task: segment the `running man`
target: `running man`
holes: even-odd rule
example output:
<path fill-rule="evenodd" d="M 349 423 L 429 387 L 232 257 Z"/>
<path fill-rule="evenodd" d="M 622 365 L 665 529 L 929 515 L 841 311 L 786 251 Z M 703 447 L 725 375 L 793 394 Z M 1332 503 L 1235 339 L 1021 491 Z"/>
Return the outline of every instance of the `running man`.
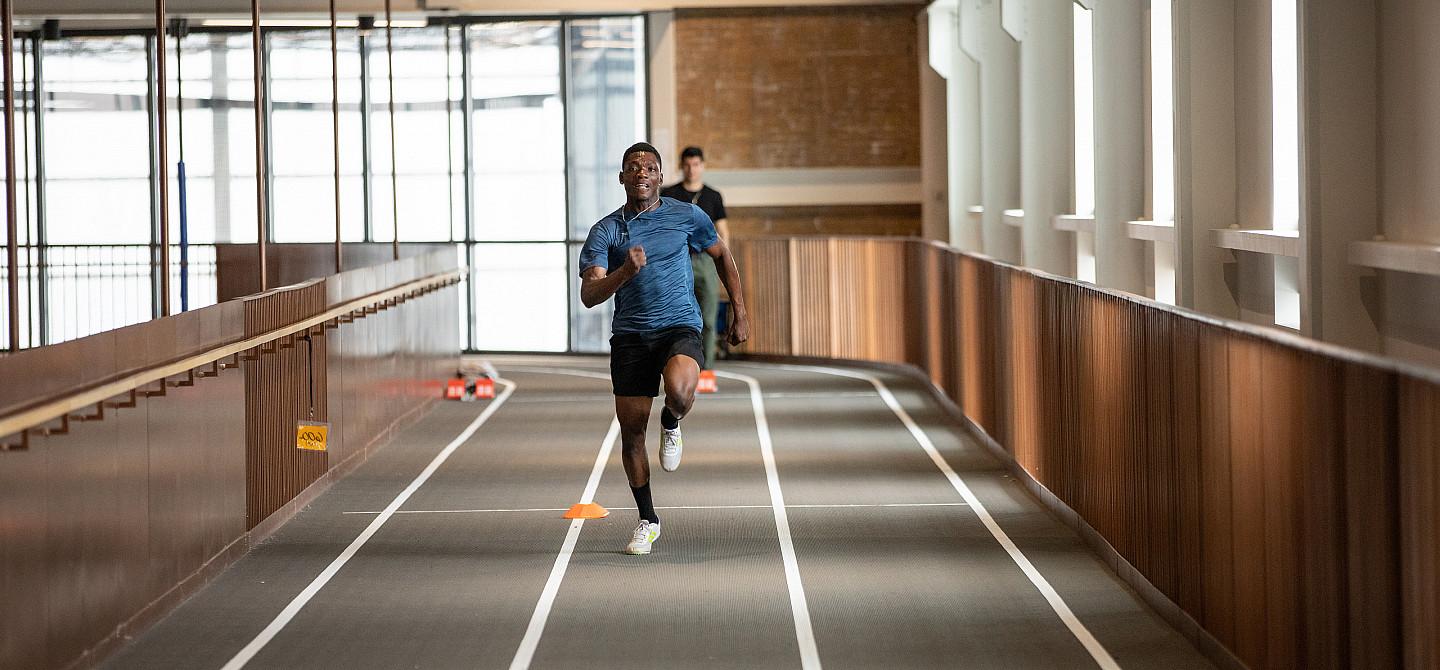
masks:
<path fill-rule="evenodd" d="M 722 195 L 715 189 L 704 183 L 705 159 L 701 147 L 689 146 L 680 153 L 680 161 L 683 180 L 661 190 L 661 196 L 696 204 L 708 215 L 714 224 L 720 239 L 728 245 L 729 240 L 727 216 Z M 714 364 L 717 350 L 716 321 L 718 314 L 718 274 L 713 264 L 700 251 L 691 251 L 692 272 L 695 279 L 695 292 L 703 320 L 702 341 L 706 364 L 703 369 L 708 369 Z"/>
<path fill-rule="evenodd" d="M 611 344 L 611 375 L 617 416 L 622 428 L 622 461 L 641 519 L 625 551 L 629 554 L 647 555 L 660 534 L 660 522 L 651 498 L 646 435 L 652 404 L 663 379 L 665 398 L 662 414 L 661 466 L 668 472 L 679 468 L 683 447 L 679 423 L 692 408 L 700 368 L 706 364 L 701 342 L 702 321 L 694 293 L 690 252 L 702 251 L 710 256 L 732 300 L 728 342 L 735 347 L 748 339 L 749 324 L 738 271 L 733 257 L 707 214 L 691 203 L 660 197 L 661 156 L 652 145 L 641 142 L 624 151 L 619 179 L 626 193 L 626 204 L 592 226 L 579 259 L 582 303 L 589 309 L 615 296 Z"/>

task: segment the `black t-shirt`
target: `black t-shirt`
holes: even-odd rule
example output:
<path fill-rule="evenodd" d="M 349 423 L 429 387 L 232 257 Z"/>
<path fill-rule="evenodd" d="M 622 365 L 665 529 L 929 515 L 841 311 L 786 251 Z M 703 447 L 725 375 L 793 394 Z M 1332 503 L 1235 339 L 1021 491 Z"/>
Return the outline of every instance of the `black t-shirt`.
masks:
<path fill-rule="evenodd" d="M 703 184 L 699 192 L 686 190 L 683 181 L 662 189 L 662 196 L 696 204 L 710 217 L 712 223 L 727 218 L 722 196 L 717 190 Z"/>

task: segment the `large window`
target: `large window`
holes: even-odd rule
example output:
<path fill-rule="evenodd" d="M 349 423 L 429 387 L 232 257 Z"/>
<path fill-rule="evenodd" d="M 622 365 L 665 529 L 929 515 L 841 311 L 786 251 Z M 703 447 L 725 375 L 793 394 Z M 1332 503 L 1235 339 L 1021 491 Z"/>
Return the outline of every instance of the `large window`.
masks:
<path fill-rule="evenodd" d="M 1297 232 L 1300 218 L 1300 157 L 1297 0 L 1272 0 L 1272 229 Z M 1295 329 L 1300 328 L 1299 259 L 1276 256 L 1274 270 L 1274 316 L 1276 324 Z"/>
<path fill-rule="evenodd" d="M 145 244 L 151 240 L 151 184 L 147 39 L 140 37 L 80 38 L 45 43 L 44 77 L 45 97 L 45 158 L 47 201 L 47 241 L 54 244 Z"/>
<path fill-rule="evenodd" d="M 1073 18 L 1074 133 L 1074 213 L 1081 217 L 1095 217 L 1095 147 L 1093 26 L 1092 11 L 1078 3 L 1072 4 Z M 1095 241 L 1093 231 L 1080 230 L 1076 232 L 1076 261 L 1077 279 L 1094 283 L 1096 280 Z"/>
<path fill-rule="evenodd" d="M 475 25 L 469 31 L 472 109 L 475 207 L 473 238 L 484 241 L 563 241 L 565 237 L 565 131 L 561 87 L 561 22 L 528 22 Z"/>
<path fill-rule="evenodd" d="M 40 299 L 44 284 L 39 272 L 41 260 L 36 209 L 36 168 L 38 164 L 36 126 L 34 41 L 25 40 L 16 44 L 13 54 L 16 104 L 16 164 L 17 194 L 16 205 L 19 317 L 19 343 L 21 347 L 34 346 L 42 341 L 40 331 L 43 321 L 38 314 L 43 303 Z M 0 347 L 9 348 L 8 281 L 9 277 L 8 256 L 0 247 L 0 305 L 6 305 L 0 311 Z M 8 228 L 0 219 L 0 245 L 8 243 Z M 4 215 L 7 202 L 0 195 L 0 217 Z M 5 176 L 5 166 L 0 161 L 0 179 Z"/>
<path fill-rule="evenodd" d="M 451 33 L 444 27 L 395 29 L 388 38 L 385 30 L 375 30 L 369 38 L 370 122 L 372 141 L 372 193 L 373 239 L 391 241 L 398 228 L 401 241 L 438 241 L 451 239 L 457 214 L 451 160 L 463 147 L 451 124 L 453 81 L 459 74 L 460 49 L 446 46 Z M 389 66 L 392 50 L 394 67 L 394 138 L 392 146 Z M 386 39 L 394 39 L 388 51 Z M 392 163 L 397 177 L 392 182 Z M 392 185 L 399 189 L 396 199 Z M 398 212 L 398 227 L 393 215 Z"/>
<path fill-rule="evenodd" d="M 617 179 L 621 151 L 644 136 L 646 125 L 645 105 L 641 104 L 646 83 L 641 19 L 628 17 L 580 20 L 569 23 L 567 73 L 569 88 L 568 130 L 569 138 L 569 199 L 570 279 L 578 296 L 577 254 L 592 225 L 624 203 Z M 586 310 L 577 300 L 571 300 L 571 348 L 578 351 L 607 351 L 612 303 Z M 678 157 L 665 157 L 664 164 L 673 166 Z M 678 168 L 671 167 L 670 174 L 678 174 Z"/>
<path fill-rule="evenodd" d="M 269 39 L 269 94 L 271 151 L 270 193 L 273 239 L 277 242 L 325 242 L 334 240 L 335 203 L 334 194 L 334 129 L 331 44 L 329 31 L 277 32 Z M 359 41 L 355 30 L 342 30 L 337 34 L 340 93 L 341 230 L 344 241 L 360 241 L 364 238 L 363 139 L 361 134 Z M 386 179 L 383 193 L 388 197 L 390 183 Z M 388 207 L 383 210 L 388 222 Z"/>
<path fill-rule="evenodd" d="M 1151 46 L 1150 55 L 1151 77 L 1151 219 L 1157 223 L 1173 225 L 1175 214 L 1175 166 L 1173 68 L 1173 0 L 1151 0 Z M 1154 242 L 1153 247 L 1153 271 L 1154 297 L 1158 302 L 1175 304 L 1175 244 L 1168 242 Z"/>
<path fill-rule="evenodd" d="M 180 207 L 183 192 L 188 241 L 200 244 L 219 242 L 253 242 L 256 238 L 255 147 L 254 98 L 252 42 L 248 34 L 196 34 L 181 39 L 179 58 L 175 56 L 174 38 L 168 39 L 167 89 L 170 99 L 167 127 L 170 137 L 170 207 L 171 241 L 178 242 L 182 219 Z M 182 190 L 177 163 L 183 160 L 186 172 Z"/>
<path fill-rule="evenodd" d="M 622 148 L 644 136 L 644 34 L 640 16 L 526 21 L 453 21 L 362 30 L 354 22 L 338 31 L 340 183 L 336 193 L 330 32 L 313 24 L 271 27 L 264 34 L 262 57 L 270 75 L 266 85 L 267 236 L 271 241 L 325 243 L 334 239 L 338 195 L 342 240 L 356 242 L 403 242 L 446 242 L 473 266 L 460 309 L 469 348 L 493 350 L 604 350 L 610 314 L 575 306 L 575 252 L 591 224 L 620 204 L 624 196 L 614 178 Z M 60 341 L 148 319 L 157 314 L 160 269 L 155 61 L 158 48 L 166 53 L 171 309 L 195 308 L 215 302 L 215 245 L 257 240 L 256 141 L 253 37 L 227 21 L 198 21 L 184 37 L 122 34 L 23 40 L 17 47 L 17 141 L 24 346 Z"/>

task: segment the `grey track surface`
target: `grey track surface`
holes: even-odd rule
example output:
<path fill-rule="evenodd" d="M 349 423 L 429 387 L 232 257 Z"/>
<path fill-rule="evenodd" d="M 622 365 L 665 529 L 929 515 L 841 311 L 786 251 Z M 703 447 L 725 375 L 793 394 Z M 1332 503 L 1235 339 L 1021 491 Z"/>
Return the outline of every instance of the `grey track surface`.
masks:
<path fill-rule="evenodd" d="M 1090 656 L 937 469 L 867 382 L 742 362 L 720 368 L 757 377 L 763 386 L 777 466 L 821 664 L 829 668 L 1095 668 Z M 579 499 L 613 415 L 608 381 L 553 373 L 564 369 L 606 372 L 603 358 L 492 358 L 518 391 L 417 492 L 247 666 L 251 668 L 505 668 L 514 657 L 570 525 L 554 511 L 437 511 L 565 508 Z M 621 555 L 636 518 L 616 447 L 601 479 L 597 501 L 615 509 L 610 518 L 585 523 L 533 659 L 532 668 L 793 668 L 801 665 L 775 521 L 748 390 L 739 382 L 722 378 L 720 394 L 702 396 L 685 425 L 684 465 L 676 474 L 660 471 L 652 433 L 652 487 L 664 529 L 652 556 Z M 350 543 L 483 408 L 483 403 L 446 403 L 370 459 L 180 608 L 108 660 L 107 668 L 219 668 L 254 637 Z M 884 381 L 990 512 L 1123 668 L 1211 668 L 1189 642 L 1150 612 L 1069 529 L 1049 515 L 911 379 L 873 372 Z M 924 504 L 904 507 L 830 507 L 830 505 Z"/>

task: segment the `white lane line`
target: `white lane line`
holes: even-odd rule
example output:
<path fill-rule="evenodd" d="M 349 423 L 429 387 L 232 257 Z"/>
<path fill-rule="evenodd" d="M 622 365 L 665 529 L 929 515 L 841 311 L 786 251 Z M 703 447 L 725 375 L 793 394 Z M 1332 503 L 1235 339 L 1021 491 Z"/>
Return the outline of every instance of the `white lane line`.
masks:
<path fill-rule="evenodd" d="M 760 384 L 755 378 L 741 374 L 716 370 L 716 375 L 745 382 L 750 388 L 753 409 L 780 545 L 802 666 L 806 670 L 819 670 L 821 666 L 806 598 L 801 578 L 788 520 L 788 516 L 781 489 Z"/>
<path fill-rule="evenodd" d="M 930 457 L 955 489 L 966 501 L 992 535 L 1042 595 L 1068 629 L 1085 648 L 1100 667 L 1106 670 L 1119 670 L 1120 666 L 1088 629 L 1075 615 L 1063 599 L 993 518 L 985 507 L 938 451 L 927 435 L 900 404 L 888 387 L 877 377 L 863 372 L 815 366 L 777 365 L 778 368 L 819 373 L 868 381 L 886 404 Z"/>
<path fill-rule="evenodd" d="M 506 366 L 506 371 L 519 372 L 524 372 L 542 374 L 556 374 L 590 378 L 610 381 L 610 374 L 587 370 L 571 368 L 560 368 L 516 366 Z"/>
<path fill-rule="evenodd" d="M 250 642 L 223 666 L 221 670 L 240 670 L 266 646 L 369 540 L 451 455 L 457 448 L 471 438 L 484 423 L 489 420 L 515 391 L 517 385 L 501 377 L 496 380 L 506 388 L 461 433 L 436 455 L 423 471 L 402 491 L 390 503 L 347 547 Z"/>
<path fill-rule="evenodd" d="M 525 670 L 529 668 L 540 640 L 584 523 L 584 519 L 574 519 L 570 526 L 536 606 L 524 635 L 510 665 L 511 670 Z M 618 419 L 613 419 L 600 449 L 580 501 L 584 503 L 592 502 L 613 446 L 620 434 L 620 425 Z"/>
<path fill-rule="evenodd" d="M 864 508 L 905 508 L 928 507 L 958 507 L 969 506 L 964 502 L 947 502 L 943 503 L 894 503 L 872 504 L 787 504 L 786 508 L 793 509 Z M 395 514 L 467 514 L 490 513 L 565 512 L 569 508 L 492 508 L 486 509 L 418 510 L 399 510 Z M 774 505 L 702 505 L 700 506 L 656 506 L 655 510 L 720 510 L 743 509 L 772 509 Z M 343 515 L 372 515 L 381 513 L 373 511 L 343 511 Z M 636 510 L 636 507 L 609 507 L 610 510 Z"/>

